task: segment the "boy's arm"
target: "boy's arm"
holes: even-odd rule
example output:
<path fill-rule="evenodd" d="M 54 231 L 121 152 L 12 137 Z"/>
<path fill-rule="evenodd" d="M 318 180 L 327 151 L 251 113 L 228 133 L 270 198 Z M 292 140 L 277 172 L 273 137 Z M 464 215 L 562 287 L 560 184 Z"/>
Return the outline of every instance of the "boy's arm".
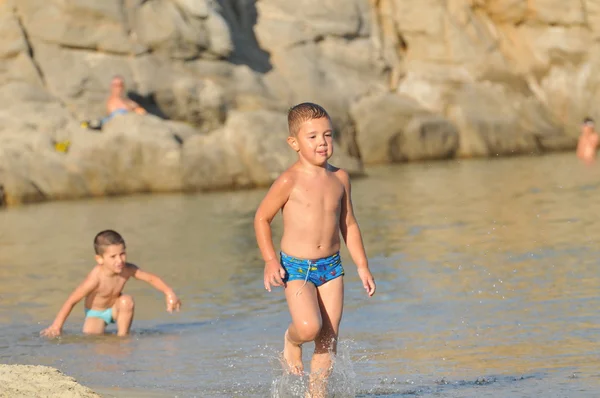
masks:
<path fill-rule="evenodd" d="M 54 337 L 60 335 L 64 324 L 70 313 L 75 305 L 94 290 L 98 285 L 98 280 L 94 269 L 86 278 L 71 294 L 67 299 L 59 311 L 52 325 L 40 332 L 40 335 L 50 337 Z"/>
<path fill-rule="evenodd" d="M 354 215 L 351 194 L 351 187 L 349 175 L 344 170 L 339 170 L 338 172 L 345 191 L 340 214 L 340 231 L 353 260 L 357 266 L 358 272 L 364 287 L 370 297 L 374 294 L 376 288 L 374 279 L 369 269 L 368 262 L 359 226 Z"/>
<path fill-rule="evenodd" d="M 128 267 L 133 267 L 133 277 L 137 279 L 145 282 L 149 284 L 164 294 L 166 299 L 167 309 L 168 312 L 179 311 L 181 306 L 181 302 L 174 292 L 161 278 L 156 275 L 149 272 L 143 271 L 136 266 L 132 264 L 128 264 Z"/>
<path fill-rule="evenodd" d="M 257 209 L 254 220 L 254 226 L 257 243 L 261 252 L 265 264 L 264 277 L 264 285 L 266 290 L 271 291 L 271 286 L 284 286 L 285 270 L 281 267 L 277 257 L 272 239 L 272 234 L 271 223 L 277 212 L 281 210 L 289 198 L 293 183 L 292 177 L 290 173 L 286 172 L 279 177 L 273 184 Z"/>

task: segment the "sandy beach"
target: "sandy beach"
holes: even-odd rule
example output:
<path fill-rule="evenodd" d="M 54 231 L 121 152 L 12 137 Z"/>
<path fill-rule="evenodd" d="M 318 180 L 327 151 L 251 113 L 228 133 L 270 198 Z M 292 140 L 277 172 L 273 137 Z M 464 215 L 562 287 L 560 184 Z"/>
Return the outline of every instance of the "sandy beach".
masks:
<path fill-rule="evenodd" d="M 90 389 L 80 384 L 73 378 L 65 375 L 55 368 L 44 366 L 20 365 L 0 365 L 0 398 L 16 398 L 25 397 L 29 398 L 38 397 L 84 398 L 100 398 L 100 396 Z"/>

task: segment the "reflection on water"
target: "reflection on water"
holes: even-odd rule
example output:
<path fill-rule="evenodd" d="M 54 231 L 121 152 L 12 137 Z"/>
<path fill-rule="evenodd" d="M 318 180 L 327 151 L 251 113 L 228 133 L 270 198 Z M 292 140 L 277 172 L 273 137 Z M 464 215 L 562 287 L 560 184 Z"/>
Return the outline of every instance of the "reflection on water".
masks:
<path fill-rule="evenodd" d="M 340 358 L 336 397 L 354 395 L 360 396 L 503 397 L 592 397 L 600 387 L 598 264 L 600 229 L 600 207 L 595 205 L 600 189 L 600 165 L 585 169 L 570 154 L 541 157 L 426 163 L 368 169 L 369 177 L 353 182 L 354 203 L 378 285 L 376 297 L 366 298 L 346 251 L 342 252 L 347 272 L 347 295 L 341 337 L 348 356 Z M 277 364 L 288 313 L 281 293 L 267 294 L 262 287 L 262 265 L 254 239 L 252 225 L 253 212 L 265 191 L 192 195 L 163 195 L 40 204 L 0 211 L 0 355 L 2 362 L 54 365 L 86 384 L 118 396 L 131 396 L 136 388 L 161 396 L 264 397 L 287 388 Z M 79 335 L 84 312 L 79 304 L 66 324 L 66 336 L 50 342 L 37 337 L 38 331 L 50 323 L 67 295 L 83 279 L 93 264 L 92 238 L 97 231 L 110 227 L 122 232 L 127 242 L 129 260 L 164 277 L 179 292 L 184 304 L 181 314 L 166 314 L 162 296 L 141 282 L 131 281 L 126 290 L 135 297 L 137 307 L 132 336 L 122 340 L 113 335 L 90 339 Z M 276 220 L 275 233 L 280 234 L 280 220 Z M 311 348 L 309 344 L 304 353 L 308 361 Z"/>

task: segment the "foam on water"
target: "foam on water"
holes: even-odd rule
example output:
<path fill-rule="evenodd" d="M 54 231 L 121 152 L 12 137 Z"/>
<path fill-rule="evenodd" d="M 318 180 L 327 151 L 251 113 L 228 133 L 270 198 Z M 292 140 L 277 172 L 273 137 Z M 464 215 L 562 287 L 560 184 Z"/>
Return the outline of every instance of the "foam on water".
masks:
<path fill-rule="evenodd" d="M 343 340 L 338 343 L 338 351 L 336 355 L 332 354 L 333 358 L 333 370 L 328 380 L 327 389 L 327 398 L 355 398 L 357 389 L 356 375 L 351 357 L 351 348 L 355 342 L 348 340 Z M 302 375 L 295 375 L 288 372 L 284 371 L 282 363 L 278 363 L 279 370 L 275 372 L 276 376 L 272 383 L 271 398 L 286 398 L 309 397 L 308 393 L 310 370 L 304 371 Z M 280 357 L 280 362 L 284 359 Z"/>

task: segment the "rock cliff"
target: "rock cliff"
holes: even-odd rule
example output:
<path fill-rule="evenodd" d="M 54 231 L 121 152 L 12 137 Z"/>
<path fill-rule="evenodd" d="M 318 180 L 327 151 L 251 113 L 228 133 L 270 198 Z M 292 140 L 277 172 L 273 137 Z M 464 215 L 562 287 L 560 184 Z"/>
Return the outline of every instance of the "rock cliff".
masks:
<path fill-rule="evenodd" d="M 275 0 L 0 0 L 0 204 L 137 192 L 219 189 L 268 185 L 296 156 L 286 145 L 286 109 L 298 102 L 311 101 L 325 105 L 335 121 L 337 148 L 332 162 L 358 175 L 365 164 L 448 158 L 540 153 L 574 148 L 580 120 L 585 116 L 600 117 L 595 106 L 599 86 L 593 70 L 599 65 L 600 0 L 305 0 L 301 2 Z M 112 118 L 100 132 L 81 128 L 80 121 L 105 116 L 104 103 L 112 75 L 124 77 L 130 95 L 154 115 L 125 115 Z"/>

